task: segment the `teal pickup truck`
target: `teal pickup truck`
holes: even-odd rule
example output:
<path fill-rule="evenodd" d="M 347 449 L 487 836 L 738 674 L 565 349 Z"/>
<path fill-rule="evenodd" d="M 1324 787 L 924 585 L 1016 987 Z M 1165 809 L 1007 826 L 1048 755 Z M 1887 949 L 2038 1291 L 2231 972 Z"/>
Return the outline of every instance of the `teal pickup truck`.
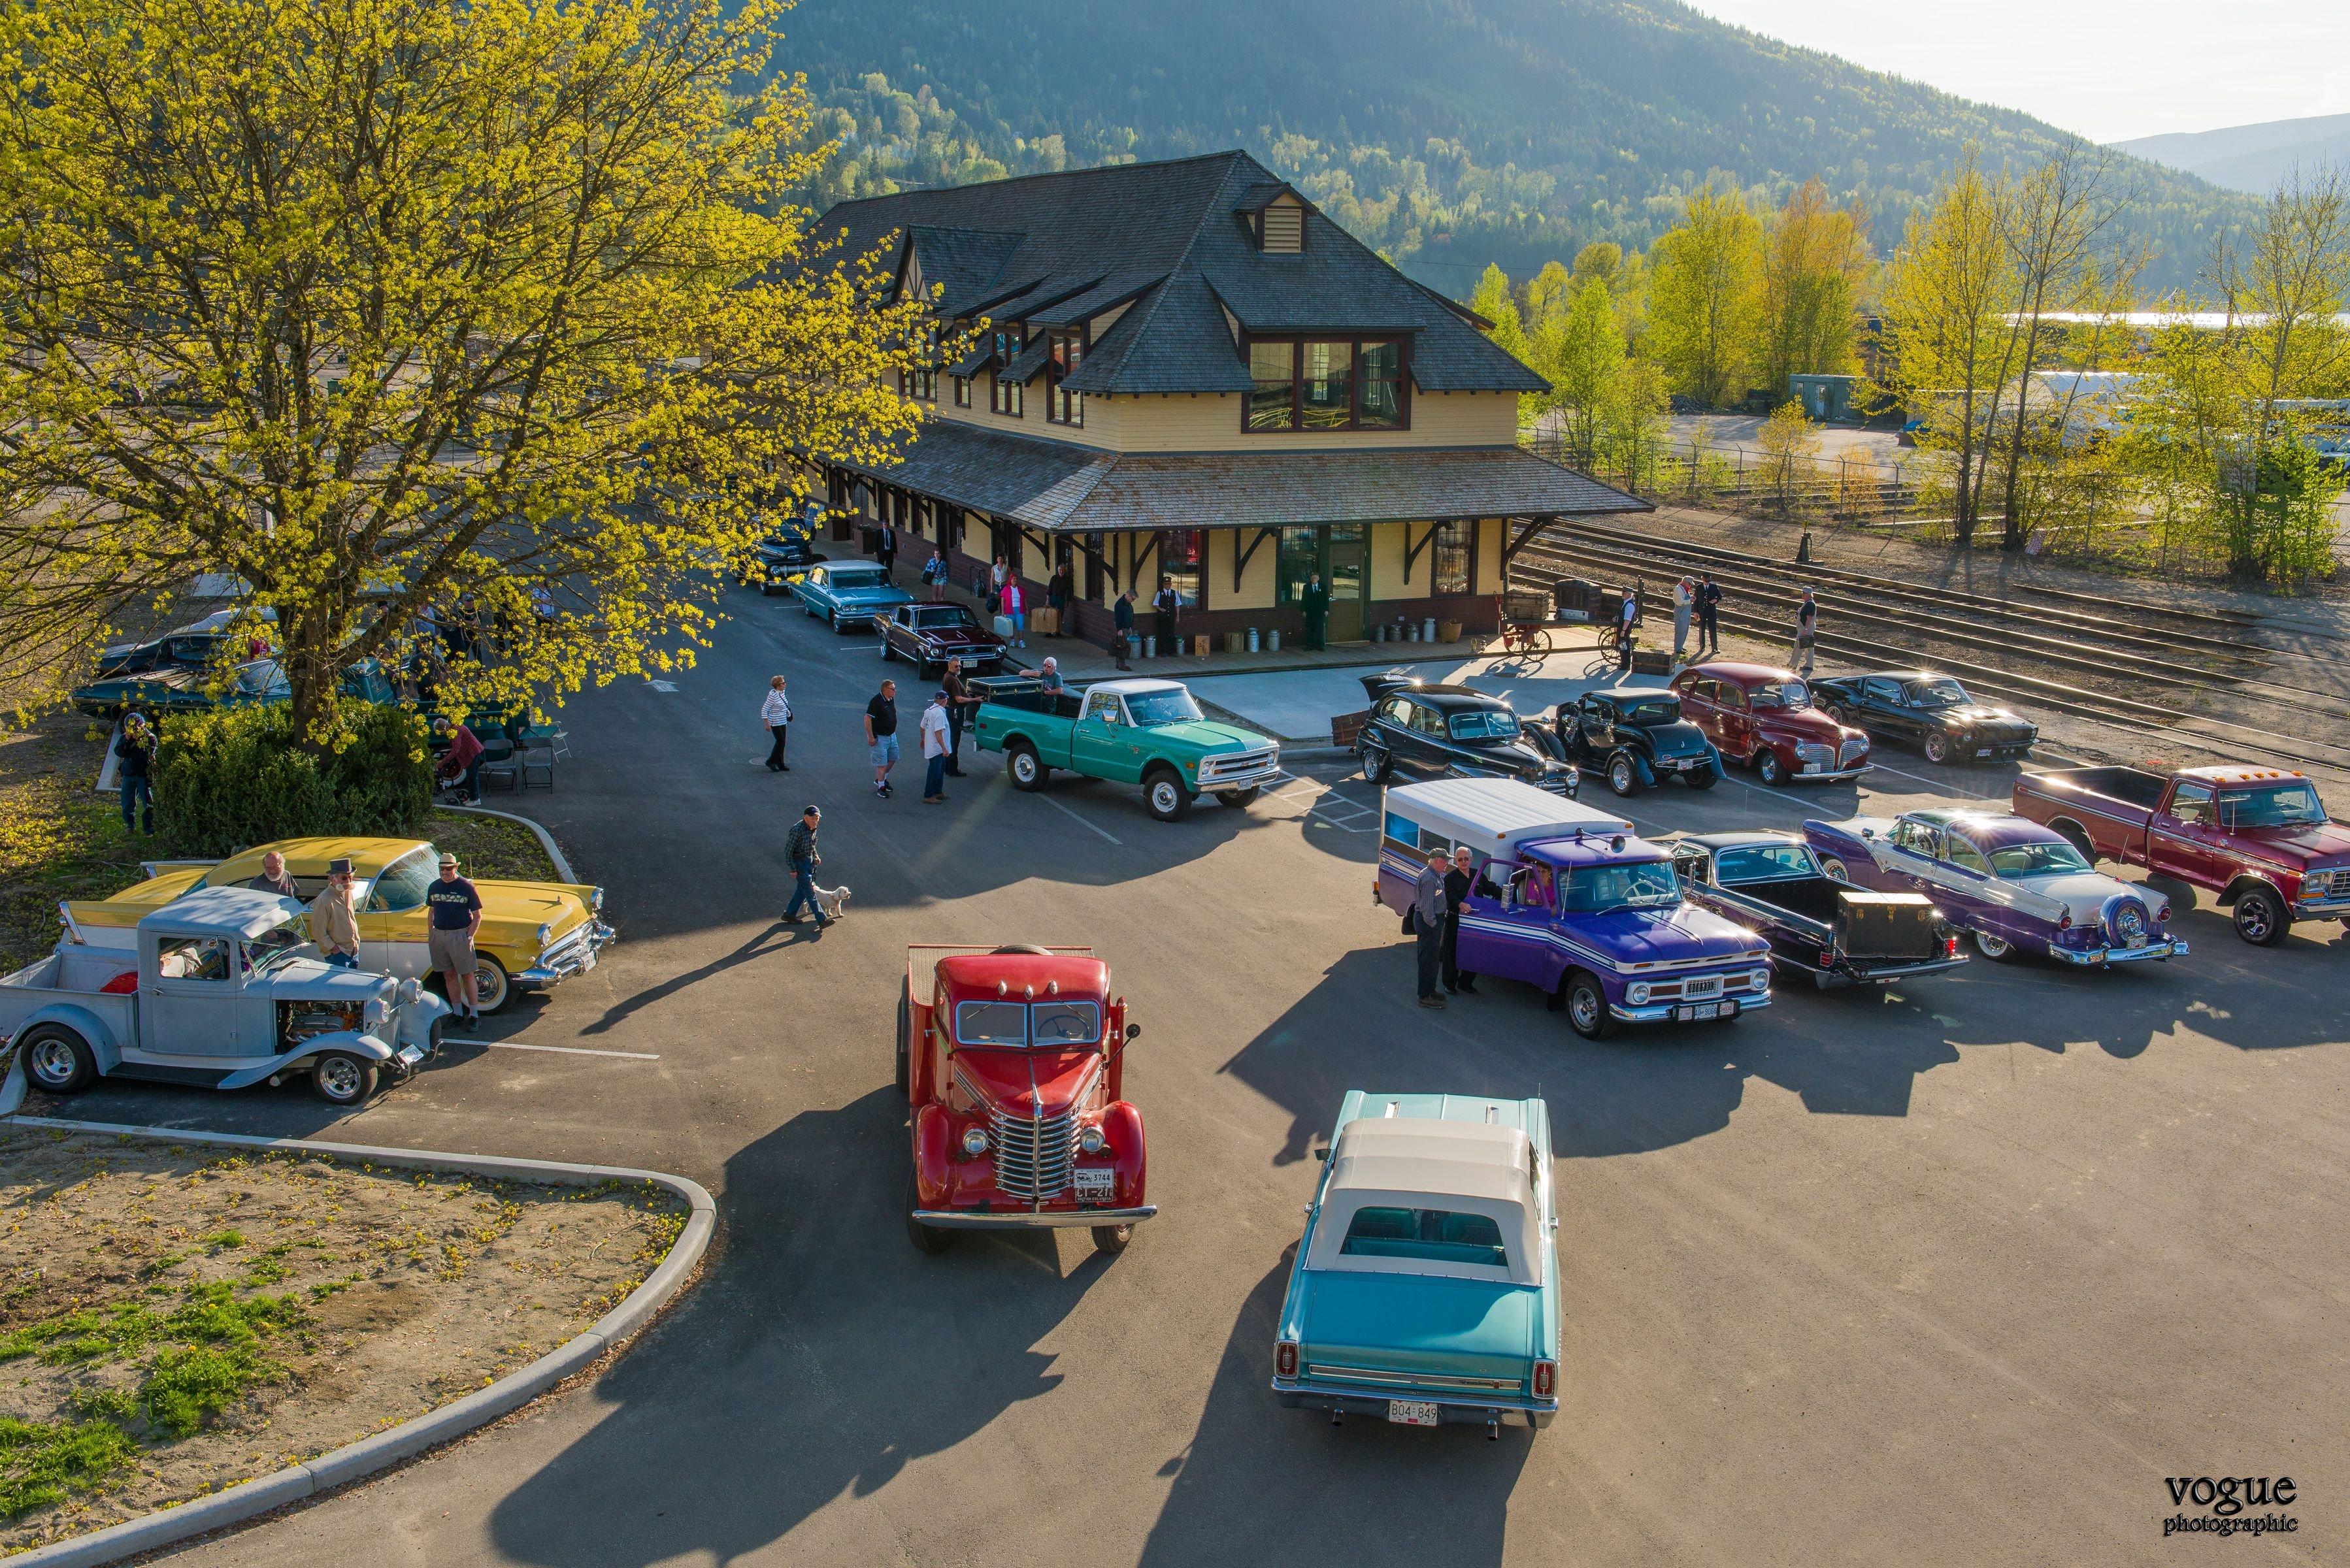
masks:
<path fill-rule="evenodd" d="M 1263 786 L 1280 776 L 1278 746 L 1270 737 L 1207 720 L 1184 685 L 1170 680 L 1128 680 L 1098 683 L 1078 691 L 1046 692 L 1034 678 L 972 680 L 971 690 L 983 698 L 973 728 L 979 748 L 1005 754 L 1007 773 L 1016 789 L 1039 789 L 1055 768 L 1125 784 L 1140 784 L 1149 814 L 1165 822 L 1184 817 L 1200 793 L 1210 792 L 1227 806 L 1246 807 Z"/>

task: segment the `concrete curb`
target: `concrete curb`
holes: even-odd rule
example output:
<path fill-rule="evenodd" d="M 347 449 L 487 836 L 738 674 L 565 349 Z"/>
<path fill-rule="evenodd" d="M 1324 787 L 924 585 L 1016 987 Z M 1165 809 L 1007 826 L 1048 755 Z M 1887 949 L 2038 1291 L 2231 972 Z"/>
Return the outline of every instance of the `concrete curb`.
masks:
<path fill-rule="evenodd" d="M 561 881 L 575 884 L 580 880 L 548 830 L 539 823 L 524 815 L 484 806 L 463 805 L 438 805 L 436 809 L 488 816 L 519 824 L 530 829 L 552 861 Z"/>
<path fill-rule="evenodd" d="M 588 1329 L 533 1364 L 452 1403 L 319 1457 L 208 1496 L 7 1559 L 12 1568 L 91 1568 L 205 1534 L 356 1480 L 493 1422 L 590 1365 L 637 1332 L 672 1298 L 701 1259 L 714 1228 L 714 1203 L 707 1190 L 689 1179 L 650 1170 L 125 1125 L 9 1116 L 11 1125 L 110 1136 L 327 1155 L 410 1168 L 582 1186 L 607 1180 L 650 1182 L 673 1192 L 690 1205 L 686 1223 L 668 1255 L 636 1290 Z"/>
<path fill-rule="evenodd" d="M 13 1117 L 26 1097 L 27 1086 L 20 1052 L 11 1055 L 9 1067 L 5 1076 L 0 1078 L 0 1118 Z"/>

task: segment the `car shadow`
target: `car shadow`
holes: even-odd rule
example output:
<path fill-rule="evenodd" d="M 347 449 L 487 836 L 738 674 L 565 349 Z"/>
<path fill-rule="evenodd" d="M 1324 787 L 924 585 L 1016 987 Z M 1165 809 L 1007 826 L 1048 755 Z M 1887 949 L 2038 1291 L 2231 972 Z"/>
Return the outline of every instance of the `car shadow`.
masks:
<path fill-rule="evenodd" d="M 1474 1425 L 1417 1429 L 1356 1417 L 1335 1428 L 1326 1414 L 1281 1408 L 1269 1388 L 1275 1326 L 1295 1251 L 1293 1241 L 1280 1262 L 1253 1287 L 1227 1340 L 1192 1438 L 1159 1473 L 1174 1477 L 1166 1502 L 1147 1538 L 1139 1561 L 1148 1568 L 1224 1562 L 1343 1563 L 1414 1560 L 1466 1565 L 1501 1562 L 1509 1504 L 1537 1435 L 1522 1427 L 1504 1428 L 1495 1443 Z M 1333 1508 L 1331 1499 L 1377 1496 L 1377 1508 Z"/>
<path fill-rule="evenodd" d="M 871 1495 L 915 1459 L 955 1448 L 1016 1405 L 1056 1387 L 1055 1355 L 1035 1348 L 1062 1323 L 1109 1265 L 1106 1257 L 1045 1233 L 963 1237 L 943 1256 L 923 1256 L 903 1239 L 904 1099 L 886 1086 L 843 1107 L 801 1114 L 730 1158 L 720 1201 L 721 1236 L 707 1279 L 597 1384 L 598 1396 L 616 1407 L 568 1448 L 506 1494 L 493 1512 L 490 1533 L 503 1560 L 579 1568 L 634 1568 L 672 1561 L 736 1562 L 783 1538 L 837 1497 Z M 872 1324 L 882 1320 L 903 1352 L 876 1358 Z M 758 1237 L 757 1245 L 725 1245 L 735 1235 Z"/>

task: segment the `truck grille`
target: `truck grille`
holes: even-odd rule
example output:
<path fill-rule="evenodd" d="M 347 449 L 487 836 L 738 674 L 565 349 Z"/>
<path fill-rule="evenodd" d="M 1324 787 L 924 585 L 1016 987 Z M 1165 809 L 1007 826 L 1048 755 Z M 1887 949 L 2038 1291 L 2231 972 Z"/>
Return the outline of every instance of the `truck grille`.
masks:
<path fill-rule="evenodd" d="M 1239 776 L 1258 771 L 1271 764 L 1276 753 L 1274 749 L 1269 747 L 1252 751 L 1214 756 L 1202 760 L 1198 774 L 1203 782 L 1219 778 Z"/>
<path fill-rule="evenodd" d="M 1036 1120 L 1011 1116 L 993 1108 L 990 1113 L 992 1134 L 996 1150 L 995 1173 L 998 1188 L 1005 1194 L 1036 1202 L 1058 1197 L 1069 1184 L 1075 1132 L 1072 1112 Z"/>

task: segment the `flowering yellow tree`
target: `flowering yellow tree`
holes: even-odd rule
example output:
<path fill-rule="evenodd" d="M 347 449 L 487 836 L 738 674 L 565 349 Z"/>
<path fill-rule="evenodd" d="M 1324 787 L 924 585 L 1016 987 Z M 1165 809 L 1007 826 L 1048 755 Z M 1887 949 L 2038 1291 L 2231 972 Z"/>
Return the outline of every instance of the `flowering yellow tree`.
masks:
<path fill-rule="evenodd" d="M 468 596 L 494 628 L 489 658 L 454 659 L 442 682 L 450 702 L 504 702 L 688 663 L 714 624 L 720 588 L 777 512 L 798 509 L 809 461 L 869 459 L 910 437 L 917 416 L 891 373 L 931 354 L 921 301 L 892 299 L 873 259 L 825 254 L 787 192 L 806 184 L 827 150 L 808 144 L 809 107 L 795 78 L 771 72 L 777 9 L 762 0 L 0 0 L 0 676 L 13 686 L 68 660 L 123 612 L 170 598 L 199 573 L 224 573 L 274 614 L 299 739 L 332 743 L 339 673 L 360 658 L 400 659 L 432 639 L 431 617 Z"/>

